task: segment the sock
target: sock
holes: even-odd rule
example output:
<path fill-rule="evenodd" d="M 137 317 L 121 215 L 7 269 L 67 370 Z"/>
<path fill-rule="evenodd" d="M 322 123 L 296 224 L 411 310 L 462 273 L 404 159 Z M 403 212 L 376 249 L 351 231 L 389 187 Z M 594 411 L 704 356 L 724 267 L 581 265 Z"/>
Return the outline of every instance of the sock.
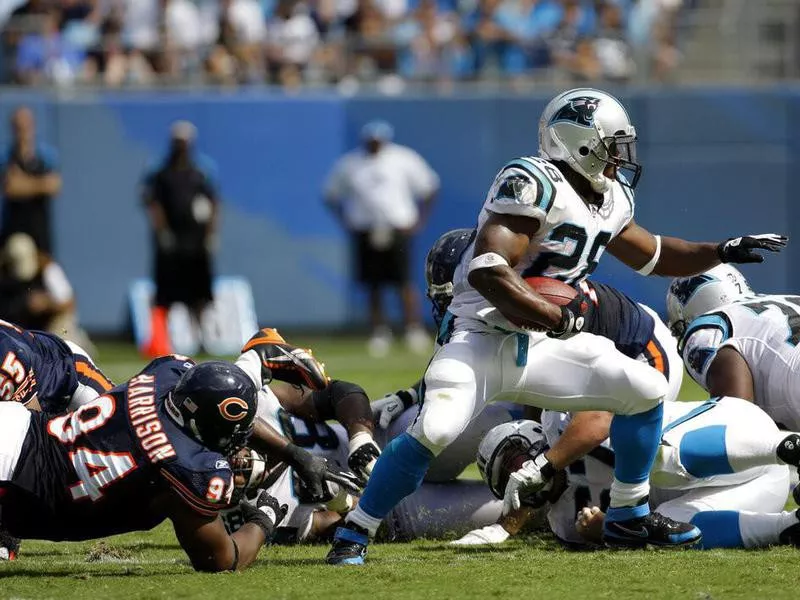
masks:
<path fill-rule="evenodd" d="M 697 513 L 690 522 L 702 530 L 703 538 L 699 548 L 705 549 L 718 548 L 755 548 L 778 544 L 781 532 L 799 522 L 794 512 L 770 513 L 755 513 L 747 511 L 706 511 Z"/>
<path fill-rule="evenodd" d="M 378 525 L 401 500 L 415 491 L 421 484 L 430 463 L 435 456 L 408 433 L 403 433 L 387 445 L 375 465 L 367 485 L 356 509 L 348 515 L 347 521 L 368 529 L 373 536 Z"/>
<path fill-rule="evenodd" d="M 355 509 L 348 513 L 345 519 L 345 523 L 352 523 L 368 531 L 368 533 L 371 538 L 375 536 L 376 532 L 380 525 L 382 520 L 381 518 L 372 517 L 363 510 L 360 505 L 356 505 Z"/>
<path fill-rule="evenodd" d="M 649 484 L 647 481 L 637 484 L 626 484 L 613 479 L 610 492 L 610 505 L 606 513 L 606 521 L 610 522 L 623 521 L 646 516 L 650 512 L 648 495 L 649 491 Z"/>
<path fill-rule="evenodd" d="M 662 424 L 663 406 L 660 402 L 656 407 L 644 412 L 632 415 L 615 415 L 611 423 L 610 432 L 611 443 L 615 453 L 615 477 L 611 490 L 611 506 L 616 507 L 637 505 L 649 492 L 649 474 L 656 456 L 660 439 Z"/>

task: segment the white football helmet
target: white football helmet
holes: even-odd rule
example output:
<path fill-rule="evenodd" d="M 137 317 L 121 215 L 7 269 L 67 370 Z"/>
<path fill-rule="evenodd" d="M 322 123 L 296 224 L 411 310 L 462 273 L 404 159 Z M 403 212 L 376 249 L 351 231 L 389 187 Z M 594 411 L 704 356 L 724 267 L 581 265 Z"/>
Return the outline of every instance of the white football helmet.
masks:
<path fill-rule="evenodd" d="M 588 180 L 596 192 L 603 193 L 609 189 L 611 182 L 603 173 L 607 165 L 614 165 L 619 169 L 629 171 L 630 177 L 617 175 L 619 183 L 635 189 L 643 169 L 636 161 L 636 132 L 624 107 L 615 97 L 603 91 L 591 88 L 577 88 L 562 93 L 549 102 L 542 114 L 539 125 L 540 156 L 555 161 L 564 161 L 575 171 Z"/>
<path fill-rule="evenodd" d="M 674 278 L 670 286 L 666 298 L 669 328 L 676 337 L 682 337 L 688 324 L 697 317 L 738 300 L 756 296 L 744 276 L 737 268 L 726 264 L 721 264 L 703 273 L 692 277 Z"/>
<path fill-rule="evenodd" d="M 477 464 L 482 477 L 497 498 L 503 498 L 508 480 L 512 470 L 512 460 L 522 454 L 535 455 L 544 450 L 547 446 L 545 437 L 540 423 L 530 420 L 518 420 L 499 425 L 490 430 L 480 443 L 477 455 Z"/>

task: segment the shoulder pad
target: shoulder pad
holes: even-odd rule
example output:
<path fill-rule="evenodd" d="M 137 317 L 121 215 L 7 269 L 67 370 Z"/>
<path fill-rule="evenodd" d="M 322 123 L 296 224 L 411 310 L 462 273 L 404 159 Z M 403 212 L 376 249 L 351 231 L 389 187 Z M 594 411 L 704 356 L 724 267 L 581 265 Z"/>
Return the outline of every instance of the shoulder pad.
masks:
<path fill-rule="evenodd" d="M 203 515 L 212 516 L 230 504 L 233 491 L 233 474 L 228 461 L 218 453 L 203 450 L 194 454 L 185 455 L 179 451 L 177 459 L 163 464 L 160 473 L 171 487 L 186 504 Z"/>
<path fill-rule="evenodd" d="M 492 212 L 532 217 L 544 221 L 548 213 L 553 206 L 556 196 L 556 187 L 545 172 L 543 167 L 530 158 L 519 158 L 511 161 L 504 166 L 496 177 L 489 194 L 489 201 L 486 208 Z"/>
<path fill-rule="evenodd" d="M 702 387 L 707 388 L 706 375 L 716 353 L 719 348 L 730 336 L 731 331 L 729 322 L 718 314 L 705 315 L 690 323 L 686 333 L 681 341 L 679 348 L 687 370 L 692 378 Z"/>

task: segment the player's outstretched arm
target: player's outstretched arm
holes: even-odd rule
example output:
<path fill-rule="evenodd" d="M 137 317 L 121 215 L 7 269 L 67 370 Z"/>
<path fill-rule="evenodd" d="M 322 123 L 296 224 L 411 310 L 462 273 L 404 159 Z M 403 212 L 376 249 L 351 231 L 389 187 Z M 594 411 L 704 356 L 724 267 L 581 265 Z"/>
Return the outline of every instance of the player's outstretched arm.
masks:
<path fill-rule="evenodd" d="M 281 405 L 288 413 L 317 422 L 335 419 L 346 429 L 349 440 L 349 457 L 348 464 L 352 471 L 366 481 L 371 474 L 373 466 L 380 455 L 380 449 L 373 437 L 375 426 L 371 407 L 365 391 L 357 384 L 341 380 L 332 380 L 324 389 L 311 391 L 285 385 L 275 385 L 271 387 Z"/>
<path fill-rule="evenodd" d="M 705 271 L 721 263 L 757 263 L 763 261 L 763 255 L 756 253 L 756 249 L 772 252 L 778 252 L 786 245 L 787 237 L 776 234 L 762 234 L 732 238 L 720 243 L 691 242 L 678 238 L 656 236 L 632 221 L 608 246 L 608 250 L 617 258 L 643 275 L 652 274 L 675 277 L 691 276 Z"/>
<path fill-rule="evenodd" d="M 259 551 L 267 540 L 275 524 L 273 519 L 270 527 L 265 528 L 264 524 L 251 521 L 246 523 L 232 535 L 228 534 L 219 515 L 204 515 L 193 510 L 174 494 L 168 493 L 164 499 L 167 514 L 172 522 L 178 541 L 188 556 L 193 567 L 198 571 L 215 572 L 240 570 L 245 568 L 255 561 Z M 264 521 L 270 521 L 270 517 L 264 513 Z"/>
<path fill-rule="evenodd" d="M 612 413 L 601 411 L 587 411 L 575 413 L 563 433 L 552 447 L 544 454 L 552 466 L 558 470 L 565 469 L 574 462 L 582 458 L 596 447 L 603 443 L 609 437 L 611 421 L 613 417 Z"/>
<path fill-rule="evenodd" d="M 539 229 L 539 223 L 536 219 L 512 215 L 492 213 L 477 234 L 473 257 L 470 263 L 468 277 L 469 283 L 510 321 L 521 327 L 536 328 L 559 331 L 563 328 L 565 311 L 560 307 L 548 301 L 533 291 L 513 268 L 522 259 L 533 237 Z"/>

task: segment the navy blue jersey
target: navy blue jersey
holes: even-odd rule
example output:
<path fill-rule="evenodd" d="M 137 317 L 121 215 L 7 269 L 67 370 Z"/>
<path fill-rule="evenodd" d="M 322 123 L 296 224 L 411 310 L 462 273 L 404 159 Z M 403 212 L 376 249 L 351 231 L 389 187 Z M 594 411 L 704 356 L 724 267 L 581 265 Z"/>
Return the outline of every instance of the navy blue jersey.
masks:
<path fill-rule="evenodd" d="M 631 358 L 636 358 L 647 352 L 647 347 L 654 336 L 655 322 L 652 316 L 648 313 L 637 303 L 621 292 L 609 286 L 596 282 L 586 281 L 583 285 L 588 288 L 590 297 L 596 301 L 596 313 L 591 328 L 585 331 L 593 334 L 605 337 L 613 341 L 618 351 Z"/>
<path fill-rule="evenodd" d="M 229 504 L 233 486 L 233 476 L 226 457 L 205 448 L 181 431 L 165 410 L 164 401 L 179 379 L 194 363 L 186 358 L 164 357 L 152 362 L 133 378 L 73 412 L 57 417 L 34 413 L 16 471 L 0 497 L 3 524 L 18 537 L 55 540 L 78 540 L 102 537 L 129 531 L 150 529 L 166 518 L 161 505 L 165 493 L 176 493 L 191 509 L 210 517 Z"/>
<path fill-rule="evenodd" d="M 78 376 L 72 351 L 60 338 L 44 332 L 24 330 L 8 322 L 0 321 L 0 401 L 14 400 L 26 404 L 35 398 L 45 412 L 59 413 L 65 411 L 70 400 L 78 385 Z"/>

